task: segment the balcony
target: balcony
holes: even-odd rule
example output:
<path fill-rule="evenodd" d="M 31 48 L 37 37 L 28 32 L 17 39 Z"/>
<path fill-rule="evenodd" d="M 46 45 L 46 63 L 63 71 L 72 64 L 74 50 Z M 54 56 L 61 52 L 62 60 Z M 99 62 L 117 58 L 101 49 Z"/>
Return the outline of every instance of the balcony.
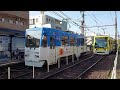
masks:
<path fill-rule="evenodd" d="M 30 27 L 27 25 L 17 25 L 13 23 L 13 24 L 6 22 L 0 22 L 0 28 L 1 28 L 14 29 L 15 30 L 24 31 L 28 28 Z"/>
<path fill-rule="evenodd" d="M 0 11 L 0 13 L 7 14 L 7 15 L 11 15 L 23 18 L 28 19 L 29 19 L 29 11 Z"/>

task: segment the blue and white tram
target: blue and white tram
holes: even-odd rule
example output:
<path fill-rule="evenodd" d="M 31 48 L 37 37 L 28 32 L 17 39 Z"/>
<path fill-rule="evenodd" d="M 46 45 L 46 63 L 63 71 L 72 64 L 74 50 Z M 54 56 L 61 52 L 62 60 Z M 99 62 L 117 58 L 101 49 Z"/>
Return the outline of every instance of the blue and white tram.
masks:
<path fill-rule="evenodd" d="M 44 65 L 45 61 L 51 65 L 56 64 L 59 58 L 60 59 L 62 57 L 71 56 L 69 55 L 74 55 L 78 58 L 77 59 L 80 57 L 81 53 L 85 52 L 86 51 L 84 47 L 85 46 L 84 43 L 84 38 L 86 38 L 82 35 L 75 34 L 73 33 L 67 32 L 60 30 L 58 30 L 50 28 L 31 28 L 26 30 L 25 39 L 25 65 L 30 66 L 41 67 Z"/>

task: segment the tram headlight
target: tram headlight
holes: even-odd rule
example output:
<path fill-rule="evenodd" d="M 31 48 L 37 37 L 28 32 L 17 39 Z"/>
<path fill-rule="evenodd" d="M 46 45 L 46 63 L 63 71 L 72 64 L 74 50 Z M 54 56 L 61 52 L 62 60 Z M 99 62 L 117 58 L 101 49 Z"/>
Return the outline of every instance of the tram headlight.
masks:
<path fill-rule="evenodd" d="M 107 52 L 107 49 L 106 50 Z"/>

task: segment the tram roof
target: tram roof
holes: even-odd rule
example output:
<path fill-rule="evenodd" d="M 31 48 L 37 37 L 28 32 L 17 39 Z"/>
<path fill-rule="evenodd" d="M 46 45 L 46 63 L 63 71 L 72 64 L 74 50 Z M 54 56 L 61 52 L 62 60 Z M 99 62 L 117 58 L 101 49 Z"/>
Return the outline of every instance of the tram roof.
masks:
<path fill-rule="evenodd" d="M 64 31 L 51 28 L 41 27 L 38 28 L 37 26 L 36 28 L 25 29 L 28 30 L 43 30 L 48 31 L 46 30 L 51 30 L 51 32 L 55 32 L 54 31 L 62 33 L 65 35 L 72 34 L 70 35 L 77 36 L 78 38 L 82 38 L 86 37 L 82 34 L 78 35 L 80 34 L 77 34 L 69 32 Z"/>
<path fill-rule="evenodd" d="M 100 35 L 96 36 L 93 37 L 97 37 L 111 37 L 107 35 L 102 36 L 104 35 Z"/>

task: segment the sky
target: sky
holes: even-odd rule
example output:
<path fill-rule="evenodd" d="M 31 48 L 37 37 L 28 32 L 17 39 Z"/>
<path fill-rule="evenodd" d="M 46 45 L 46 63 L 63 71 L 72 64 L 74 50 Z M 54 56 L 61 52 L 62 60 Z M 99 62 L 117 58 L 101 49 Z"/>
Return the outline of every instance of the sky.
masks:
<path fill-rule="evenodd" d="M 85 16 L 85 24 L 87 27 L 96 26 L 111 25 L 113 25 L 115 22 L 115 11 L 86 11 L 84 12 Z M 97 28 L 99 27 L 86 28 L 85 30 L 86 36 L 92 35 L 91 34 L 91 33 L 102 34 L 103 36 L 105 30 L 105 34 L 107 34 L 114 38 L 115 36 L 115 26 L 104 26 L 106 27 L 101 27 Z M 82 21 L 82 13 L 81 15 L 80 11 L 61 11 L 69 17 L 74 21 L 81 25 L 81 22 L 79 21 Z M 81 33 L 81 29 L 79 27 L 75 26 L 74 25 L 70 23 L 70 28 L 68 24 L 69 31 L 70 30 L 76 32 Z M 64 19 L 59 16 L 54 14 L 53 11 L 45 11 L 45 14 L 49 15 L 57 19 L 61 20 Z M 120 31 L 120 11 L 117 11 L 117 29 L 119 33 Z M 30 11 L 30 17 L 33 16 L 40 15 L 40 11 Z M 58 13 L 65 18 L 66 18 L 65 16 L 60 13 L 60 11 L 55 11 Z M 103 30 L 104 28 L 104 32 Z"/>

